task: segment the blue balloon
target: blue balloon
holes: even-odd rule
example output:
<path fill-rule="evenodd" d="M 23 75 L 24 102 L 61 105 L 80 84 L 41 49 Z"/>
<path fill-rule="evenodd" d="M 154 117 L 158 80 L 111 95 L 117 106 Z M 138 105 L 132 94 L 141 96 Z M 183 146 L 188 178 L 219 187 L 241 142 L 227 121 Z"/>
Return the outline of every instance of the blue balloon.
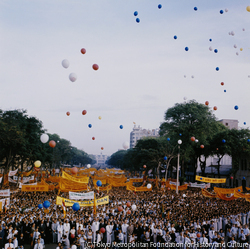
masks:
<path fill-rule="evenodd" d="M 43 204 L 39 204 L 38 207 L 40 209 L 44 208 L 43 207 Z"/>
<path fill-rule="evenodd" d="M 123 125 L 120 125 L 120 129 L 123 129 Z"/>
<path fill-rule="evenodd" d="M 116 230 L 118 231 L 119 230 L 117 226 Z"/>
<path fill-rule="evenodd" d="M 98 187 L 102 186 L 102 183 L 99 179 L 96 183 L 96 184 Z"/>
<path fill-rule="evenodd" d="M 194 10 L 197 11 L 199 9 L 196 7 L 194 7 Z"/>
<path fill-rule="evenodd" d="M 226 92 L 226 90 L 223 91 Z"/>
<path fill-rule="evenodd" d="M 225 143 L 227 141 L 224 139 L 222 139 L 222 143 Z"/>
<path fill-rule="evenodd" d="M 43 207 L 45 208 L 49 208 L 50 204 L 50 202 L 46 200 L 45 202 L 44 200 Z"/>
<path fill-rule="evenodd" d="M 138 12 L 136 10 L 134 13 L 134 16 L 137 16 L 138 14 Z"/>
<path fill-rule="evenodd" d="M 138 18 L 136 18 L 136 22 L 139 23 L 140 21 L 140 19 Z"/>
<path fill-rule="evenodd" d="M 92 124 L 89 124 L 88 127 L 91 128 L 92 128 Z"/>
<path fill-rule="evenodd" d="M 219 67 L 216 67 L 216 71 L 219 71 Z"/>
<path fill-rule="evenodd" d="M 210 37 L 209 41 L 212 42 L 212 39 Z"/>
<path fill-rule="evenodd" d="M 238 110 L 239 107 L 237 105 L 233 108 L 236 110 Z"/>
<path fill-rule="evenodd" d="M 216 49 L 213 51 L 216 53 L 218 53 L 218 50 Z"/>
<path fill-rule="evenodd" d="M 245 125 L 246 125 L 246 122 L 242 123 Z"/>
<path fill-rule="evenodd" d="M 177 39 L 177 36 L 175 34 L 174 39 Z"/>
<path fill-rule="evenodd" d="M 220 14 L 223 14 L 225 12 L 222 10 L 220 10 Z"/>
<path fill-rule="evenodd" d="M 240 192 L 240 189 L 238 189 L 238 192 Z"/>
<path fill-rule="evenodd" d="M 165 155 L 164 158 L 165 162 L 167 159 L 167 157 Z"/>
<path fill-rule="evenodd" d="M 170 141 L 170 138 L 167 138 L 167 141 Z"/>
<path fill-rule="evenodd" d="M 161 9 L 162 7 L 161 3 L 160 5 L 159 3 L 158 8 Z"/>
<path fill-rule="evenodd" d="M 245 180 L 245 177 L 243 177 L 243 180 Z"/>
<path fill-rule="evenodd" d="M 203 178 L 200 178 L 201 181 Z"/>
<path fill-rule="evenodd" d="M 247 142 L 250 142 L 250 139 L 247 139 Z"/>
<path fill-rule="evenodd" d="M 72 207 L 72 208 L 74 211 L 78 211 L 80 208 L 80 204 L 78 203 L 74 203 Z"/>
<path fill-rule="evenodd" d="M 185 47 L 185 51 L 188 51 L 190 49 L 187 47 Z"/>
<path fill-rule="evenodd" d="M 181 132 L 179 135 L 180 136 L 182 136 Z"/>

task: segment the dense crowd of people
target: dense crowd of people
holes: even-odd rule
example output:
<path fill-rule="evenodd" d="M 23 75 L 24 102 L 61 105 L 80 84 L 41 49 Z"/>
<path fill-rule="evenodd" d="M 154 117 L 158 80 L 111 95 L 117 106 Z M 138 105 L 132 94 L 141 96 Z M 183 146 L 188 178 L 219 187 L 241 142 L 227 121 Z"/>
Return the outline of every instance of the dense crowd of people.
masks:
<path fill-rule="evenodd" d="M 245 248 L 250 238 L 249 224 L 250 216 L 249 203 L 240 198 L 232 201 L 226 201 L 214 198 L 207 198 L 201 195 L 201 191 L 196 189 L 181 191 L 178 195 L 173 191 L 158 189 L 145 192 L 136 192 L 128 191 L 123 187 L 109 190 L 109 204 L 97 206 L 96 215 L 93 214 L 93 207 L 82 207 L 78 212 L 68 206 L 65 218 L 61 206 L 56 205 L 57 191 L 43 192 L 20 192 L 12 193 L 9 207 L 5 212 L 1 213 L 0 248 L 23 248 L 27 246 L 31 249 L 42 249 L 48 244 L 54 243 L 56 249 L 77 249 L 106 247 L 113 248 L 124 248 L 128 246 L 132 248 L 190 248 L 237 247 Z M 51 204 L 48 209 L 39 209 L 37 204 L 41 204 L 47 199 Z M 98 198 L 105 196 L 107 192 L 96 193 Z M 68 193 L 61 193 L 60 196 L 68 198 Z M 135 210 L 131 209 L 131 204 L 136 206 Z"/>

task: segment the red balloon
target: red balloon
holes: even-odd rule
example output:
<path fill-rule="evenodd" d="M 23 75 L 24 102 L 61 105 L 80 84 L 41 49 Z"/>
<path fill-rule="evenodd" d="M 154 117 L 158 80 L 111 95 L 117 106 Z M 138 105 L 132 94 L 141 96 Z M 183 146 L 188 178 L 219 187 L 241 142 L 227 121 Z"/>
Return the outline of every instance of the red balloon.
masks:
<path fill-rule="evenodd" d="M 170 190 L 170 187 L 168 187 L 168 190 Z"/>
<path fill-rule="evenodd" d="M 87 113 L 86 109 L 85 111 L 84 109 L 82 112 L 82 115 L 86 115 Z"/>
<path fill-rule="evenodd" d="M 72 169 L 71 167 L 71 173 L 73 174 L 77 174 L 78 172 L 78 168 L 77 167 L 73 167 Z"/>
<path fill-rule="evenodd" d="M 230 178 L 232 181 L 233 177 L 233 176 L 231 176 Z"/>
<path fill-rule="evenodd" d="M 84 48 L 82 48 L 81 51 L 82 54 L 85 54 L 86 53 L 86 49 Z"/>
<path fill-rule="evenodd" d="M 191 137 L 191 141 L 195 141 L 195 137 Z"/>
<path fill-rule="evenodd" d="M 103 227 L 100 229 L 101 233 L 105 233 L 105 228 Z"/>
<path fill-rule="evenodd" d="M 197 235 L 198 238 L 202 236 L 201 235 L 199 232 Z"/>
<path fill-rule="evenodd" d="M 69 116 L 70 114 L 70 112 L 66 112 L 66 115 Z"/>
<path fill-rule="evenodd" d="M 49 146 L 53 148 L 56 146 L 56 142 L 52 140 L 49 142 Z"/>
<path fill-rule="evenodd" d="M 208 106 L 209 105 L 209 101 L 206 101 L 205 104 L 206 105 Z"/>
<path fill-rule="evenodd" d="M 103 146 L 102 148 L 101 146 L 101 150 L 104 150 Z"/>
<path fill-rule="evenodd" d="M 119 212 L 123 211 L 123 207 L 121 206 L 119 206 L 118 209 Z"/>
<path fill-rule="evenodd" d="M 219 150 L 217 147 L 216 150 Z"/>
<path fill-rule="evenodd" d="M 75 235 L 73 234 L 69 235 L 72 237 L 70 238 L 75 238 Z"/>
<path fill-rule="evenodd" d="M 143 168 L 146 168 L 146 165 L 143 165 Z"/>
<path fill-rule="evenodd" d="M 95 140 L 95 137 L 92 137 L 92 140 Z"/>
<path fill-rule="evenodd" d="M 128 208 L 129 207 L 131 206 L 131 202 L 127 202 L 126 204 Z"/>
<path fill-rule="evenodd" d="M 204 145 L 202 145 L 199 147 L 203 149 L 204 147 Z"/>
<path fill-rule="evenodd" d="M 217 107 L 215 106 L 212 108 L 215 110 L 217 110 Z"/>
<path fill-rule="evenodd" d="M 99 68 L 100 67 L 96 64 L 93 64 L 92 68 L 95 70 L 98 70 Z"/>
<path fill-rule="evenodd" d="M 131 210 L 129 210 L 128 209 L 127 214 L 131 214 Z"/>
<path fill-rule="evenodd" d="M 221 82 L 222 87 L 224 84 L 224 82 Z"/>

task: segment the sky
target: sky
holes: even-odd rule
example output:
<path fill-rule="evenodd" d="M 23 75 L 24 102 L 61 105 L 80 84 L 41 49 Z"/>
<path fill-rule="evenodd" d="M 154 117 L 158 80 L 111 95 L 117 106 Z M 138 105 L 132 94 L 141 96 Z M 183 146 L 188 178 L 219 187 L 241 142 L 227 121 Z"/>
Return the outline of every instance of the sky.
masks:
<path fill-rule="evenodd" d="M 202 103 L 209 101 L 210 108 L 217 107 L 214 113 L 218 119 L 238 119 L 239 127 L 246 128 L 250 125 L 249 107 L 250 103 L 249 93 L 250 85 L 250 13 L 246 9 L 250 2 L 245 0 L 238 1 L 232 0 L 189 1 L 183 0 L 170 1 L 136 0 L 58 0 L 51 1 L 43 0 L 11 0 L 0 0 L 0 7 L 0 110 L 27 109 L 28 115 L 37 117 L 43 124 L 48 133 L 55 133 L 71 142 L 72 146 L 82 149 L 89 154 L 99 154 L 110 155 L 123 147 L 123 142 L 129 142 L 129 136 L 135 123 L 145 129 L 156 129 L 164 120 L 164 113 L 176 103 L 192 100 Z M 69 73 L 76 73 L 78 79 L 73 83 L 69 79 Z M 61 63 L 65 58 L 71 63 L 66 70 Z M 92 70 L 92 64 L 99 64 L 99 71 Z M 80 52 L 81 48 L 86 48 L 86 55 Z M 138 17 L 134 16 L 134 11 L 138 11 Z M 83 110 L 87 111 L 87 115 L 82 115 Z M 161 9 L 157 8 L 159 4 L 163 5 Z M 139 23 L 135 22 L 137 18 L 141 19 Z M 71 112 L 68 117 L 65 112 Z M 233 109 L 237 104 L 238 110 Z M 234 36 L 228 34 L 233 31 Z M 199 8 L 196 12 L 193 7 Z M 87 127 L 92 123 L 92 128 Z M 177 39 L 172 38 L 176 35 Z"/>

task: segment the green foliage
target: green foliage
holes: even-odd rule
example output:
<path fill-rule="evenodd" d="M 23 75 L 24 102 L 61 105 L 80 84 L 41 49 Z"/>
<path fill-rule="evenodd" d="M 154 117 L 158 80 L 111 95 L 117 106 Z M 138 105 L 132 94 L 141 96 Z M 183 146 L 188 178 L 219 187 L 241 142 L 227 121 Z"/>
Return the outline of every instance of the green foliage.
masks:
<path fill-rule="evenodd" d="M 110 158 L 108 159 L 106 163 L 109 165 L 113 166 L 114 167 L 123 168 L 124 156 L 126 155 L 127 151 L 125 150 L 120 150 L 112 154 Z"/>

